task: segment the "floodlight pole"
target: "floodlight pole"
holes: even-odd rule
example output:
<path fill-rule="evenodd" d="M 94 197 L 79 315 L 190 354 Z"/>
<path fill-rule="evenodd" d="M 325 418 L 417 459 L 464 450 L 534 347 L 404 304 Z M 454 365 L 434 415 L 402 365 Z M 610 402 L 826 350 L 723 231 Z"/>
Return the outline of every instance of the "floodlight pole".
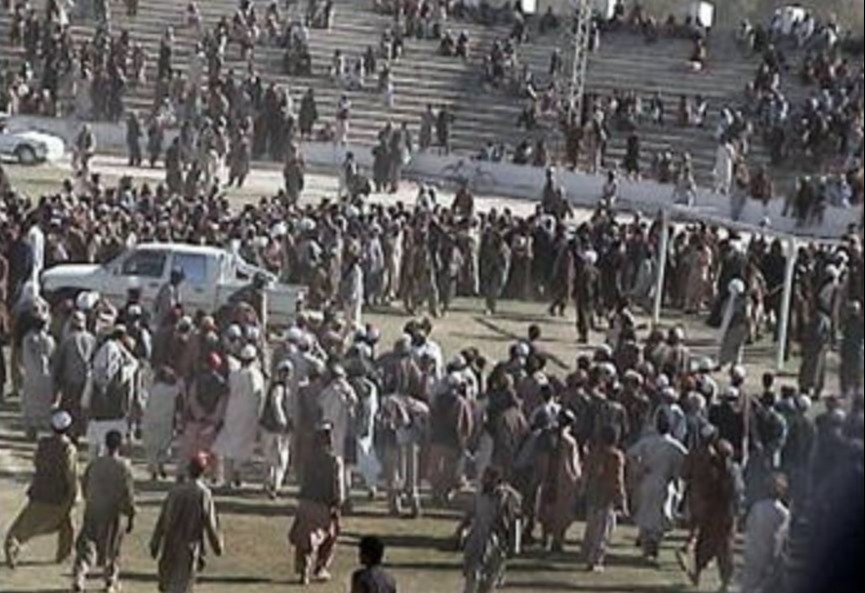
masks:
<path fill-rule="evenodd" d="M 786 245 L 786 264 L 785 275 L 782 299 L 779 314 L 779 326 L 776 368 L 779 372 L 784 370 L 786 362 L 789 327 L 793 290 L 798 252 L 796 241 L 794 237 L 788 237 Z"/>
<path fill-rule="evenodd" d="M 575 10 L 576 21 L 572 37 L 573 51 L 569 106 L 572 114 L 576 114 L 577 118 L 582 118 L 585 102 L 586 78 L 591 39 L 592 23 L 591 0 L 572 0 Z"/>

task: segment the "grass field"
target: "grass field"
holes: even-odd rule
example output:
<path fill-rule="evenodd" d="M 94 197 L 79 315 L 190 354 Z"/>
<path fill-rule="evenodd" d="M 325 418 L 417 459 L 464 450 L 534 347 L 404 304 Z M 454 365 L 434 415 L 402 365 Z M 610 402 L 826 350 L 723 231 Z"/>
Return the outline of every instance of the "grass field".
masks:
<path fill-rule="evenodd" d="M 352 546 L 364 534 L 382 535 L 389 546 L 387 563 L 397 577 L 400 593 L 461 593 L 460 555 L 453 549 L 452 539 L 467 493 L 453 509 L 428 509 L 423 518 L 395 520 L 386 516 L 383 502 L 358 501 L 356 513 L 344 521 L 331 584 L 310 586 L 310 590 L 325 593 L 344 593 L 357 558 Z M 272 503 L 257 488 L 252 487 L 238 495 L 216 497 L 228 551 L 224 558 L 211 558 L 199 591 L 210 593 L 282 593 L 296 591 L 287 536 L 296 499 L 290 496 Z M 660 569 L 643 565 L 633 544 L 636 533 L 626 525 L 618 530 L 607 571 L 602 574 L 586 573 L 577 555 L 583 524 L 576 524 L 569 534 L 569 542 L 564 554 L 553 556 L 533 550 L 510 564 L 505 590 L 515 593 L 574 592 L 597 593 L 669 593 L 691 589 L 671 553 L 681 542 L 682 533 L 673 534 L 663 550 Z M 576 345 L 573 321 L 547 317 L 544 304 L 503 302 L 499 316 L 483 317 L 481 303 L 475 300 L 458 300 L 456 310 L 436 324 L 432 337 L 440 342 L 447 356 L 468 345 L 476 345 L 490 361 L 503 357 L 514 338 L 524 336 L 528 323 L 538 323 L 544 331 L 544 348 L 553 356 L 552 373 L 562 373 L 572 366 L 580 350 Z M 0 410 L 0 537 L 4 534 L 24 499 L 33 447 L 22 440 L 17 424 L 17 408 L 14 401 Z M 126 543 L 122 577 L 126 593 L 155 592 L 155 564 L 147 555 L 147 545 L 166 486 L 148 483 L 140 462 L 136 461 L 140 514 L 135 531 Z M 23 552 L 23 564 L 15 573 L 0 567 L 0 593 L 68 591 L 70 565 L 57 566 L 48 562 L 53 556 L 53 540 L 36 540 Z M 12 168 L 12 178 L 31 194 L 54 189 L 65 172 L 52 169 L 23 170 Z M 717 336 L 699 320 L 681 318 L 671 313 L 664 322 L 686 324 L 689 342 L 697 355 L 715 353 Z M 398 336 L 407 318 L 396 310 L 370 313 L 366 319 L 381 328 L 386 347 Z M 751 381 L 759 380 L 760 372 L 772 365 L 774 345 L 762 342 L 749 348 L 748 360 L 752 362 Z M 714 574 L 707 574 L 702 591 L 714 591 L 717 587 Z M 95 579 L 90 586 L 96 591 L 102 583 Z M 594 344 L 602 338 L 595 334 Z"/>
<path fill-rule="evenodd" d="M 460 556 L 453 549 L 452 538 L 465 497 L 452 510 L 432 509 L 420 520 L 387 518 L 383 502 L 358 501 L 357 514 L 345 520 L 332 584 L 312 586 L 311 590 L 332 593 L 347 591 L 346 580 L 356 561 L 352 545 L 363 534 L 382 534 L 389 545 L 388 563 L 397 576 L 402 593 L 456 593 L 461 591 Z M 212 560 L 203 578 L 201 590 L 214 593 L 294 591 L 290 551 L 286 540 L 295 501 L 292 497 L 276 502 L 268 501 L 255 486 L 238 495 L 217 497 L 227 544 L 226 557 Z M 660 570 L 643 565 L 633 545 L 635 534 L 631 527 L 619 528 L 607 571 L 602 574 L 585 573 L 577 555 L 583 524 L 576 524 L 569 534 L 569 544 L 564 554 L 551 557 L 534 550 L 511 564 L 505 590 L 520 593 L 569 591 L 603 593 L 663 593 L 690 590 L 671 553 L 681 542 L 682 533 L 675 534 L 663 551 Z M 495 359 L 503 354 L 514 336 L 522 335 L 528 322 L 540 322 L 546 336 L 544 345 L 564 367 L 572 365 L 577 353 L 571 324 L 546 317 L 540 304 L 505 303 L 500 317 L 482 317 L 480 303 L 461 300 L 460 309 L 438 324 L 433 333 L 448 353 L 469 343 L 479 345 L 485 354 Z M 136 463 L 140 495 L 140 516 L 135 532 L 126 543 L 124 569 L 125 591 L 135 593 L 154 591 L 155 564 L 147 556 L 147 544 L 165 486 L 148 483 L 141 463 Z M 23 500 L 32 447 L 21 440 L 15 409 L 7 406 L 0 417 L 0 534 Z M 0 568 L 0 589 L 3 593 L 63 591 L 68 584 L 69 567 L 43 563 L 53 557 L 53 541 L 37 540 L 24 554 L 25 565 L 13 573 Z M 381 327 L 387 342 L 397 334 L 406 318 L 395 313 L 369 315 L 371 321 Z M 694 323 L 691 340 L 698 352 L 709 352 L 714 347 L 709 335 Z M 765 367 L 772 349 L 760 344 L 752 349 L 752 356 Z M 701 590 L 712 591 L 717 587 L 712 574 Z"/>

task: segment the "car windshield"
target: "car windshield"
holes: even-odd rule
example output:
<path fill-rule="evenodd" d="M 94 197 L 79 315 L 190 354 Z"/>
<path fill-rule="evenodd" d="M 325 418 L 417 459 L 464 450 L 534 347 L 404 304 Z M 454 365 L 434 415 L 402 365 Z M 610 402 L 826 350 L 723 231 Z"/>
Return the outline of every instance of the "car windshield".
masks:
<path fill-rule="evenodd" d="M 162 251 L 142 250 L 132 254 L 122 263 L 121 274 L 128 276 L 140 276 L 152 278 L 161 278 L 163 274 L 166 260 L 166 253 Z"/>

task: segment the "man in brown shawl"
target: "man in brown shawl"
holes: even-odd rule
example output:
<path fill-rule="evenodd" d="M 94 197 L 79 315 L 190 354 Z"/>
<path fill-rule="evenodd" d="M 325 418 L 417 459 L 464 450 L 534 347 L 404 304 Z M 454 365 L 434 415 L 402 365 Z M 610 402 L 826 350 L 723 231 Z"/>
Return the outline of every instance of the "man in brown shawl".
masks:
<path fill-rule="evenodd" d="M 721 583 L 721 591 L 727 591 L 732 579 L 734 568 L 734 544 L 737 510 L 742 491 L 734 459 L 734 449 L 728 441 L 721 439 L 711 448 L 711 454 L 707 460 L 709 468 L 703 477 L 705 494 L 702 511 L 696 518 L 697 538 L 695 552 L 695 567 L 688 568 L 686 558 L 680 554 L 679 559 L 695 587 L 699 586 L 701 574 L 713 559 L 717 560 Z"/>
<path fill-rule="evenodd" d="M 549 463 L 544 481 L 541 486 L 539 516 L 543 531 L 545 545 L 550 538 L 553 553 L 560 553 L 564 550 L 565 535 L 575 518 L 582 469 L 577 441 L 571 434 L 571 429 L 575 422 L 575 416 L 569 411 L 562 411 L 558 418 L 558 433 L 555 445 L 549 457 Z"/>
<path fill-rule="evenodd" d="M 121 457 L 119 451 L 123 441 L 122 435 L 116 431 L 111 431 L 105 436 L 106 454 L 90 463 L 85 472 L 83 482 L 83 492 L 86 503 L 82 528 L 76 543 L 76 555 L 73 570 L 73 592 L 85 591 L 85 581 L 89 568 L 94 564 L 94 555 L 97 564 L 104 567 L 106 590 L 110 593 L 119 591 L 119 559 L 124 533 L 132 532 L 135 514 L 133 479 L 129 462 Z M 126 529 L 121 526 L 121 519 L 124 515 L 127 519 Z"/>
<path fill-rule="evenodd" d="M 331 577 L 327 570 L 333 558 L 340 529 L 339 522 L 340 513 L 345 497 L 344 471 L 341 460 L 333 451 L 332 428 L 331 424 L 322 424 L 316 432 L 316 443 L 304 473 L 299 498 L 299 506 L 288 539 L 295 549 L 295 570 L 302 586 L 310 583 L 310 569 L 314 570 L 312 576 L 318 582 L 328 582 Z"/>
<path fill-rule="evenodd" d="M 211 492 L 202 479 L 207 463 L 207 458 L 199 454 L 190 461 L 188 471 L 188 480 L 172 489 L 164 503 L 150 543 L 150 551 L 153 558 L 158 560 L 158 588 L 161 593 L 193 593 L 197 573 L 205 567 L 205 537 L 216 555 L 222 555 L 223 543 L 215 507 Z"/>
<path fill-rule="evenodd" d="M 466 385 L 458 375 L 452 375 L 447 378 L 447 389 L 437 397 L 431 411 L 431 439 L 428 463 L 428 476 L 435 500 L 440 503 L 448 502 L 461 485 L 461 477 L 458 469 L 473 431 L 473 419 L 471 405 L 466 396 Z"/>

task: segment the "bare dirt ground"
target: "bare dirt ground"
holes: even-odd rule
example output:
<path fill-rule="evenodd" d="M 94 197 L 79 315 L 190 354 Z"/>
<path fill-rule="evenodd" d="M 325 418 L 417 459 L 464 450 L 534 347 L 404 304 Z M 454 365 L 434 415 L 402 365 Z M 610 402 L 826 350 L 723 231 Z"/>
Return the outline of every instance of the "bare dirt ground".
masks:
<path fill-rule="evenodd" d="M 309 587 L 322 593 L 344 593 L 357 556 L 351 546 L 364 534 L 382 535 L 388 545 L 387 564 L 397 577 L 400 593 L 457 593 L 462 591 L 461 556 L 453 549 L 452 536 L 467 495 L 453 509 L 430 509 L 421 520 L 387 518 L 383 503 L 358 498 L 357 512 L 345 520 L 331 583 Z M 282 593 L 302 590 L 294 584 L 287 537 L 295 502 L 292 490 L 276 503 L 266 499 L 255 485 L 238 494 L 216 496 L 228 550 L 224 558 L 211 558 L 198 590 L 207 593 Z M 634 546 L 635 530 L 625 525 L 617 533 L 606 573 L 585 573 L 577 555 L 584 525 L 578 523 L 571 529 L 565 554 L 552 556 L 532 551 L 511 563 L 504 590 L 516 593 L 574 592 L 595 593 L 669 593 L 692 590 L 677 565 L 672 551 L 681 544 L 683 534 L 677 531 L 665 545 L 659 569 L 643 565 Z M 581 351 L 576 345 L 573 320 L 548 318 L 543 303 L 503 302 L 499 316 L 484 317 L 481 302 L 463 298 L 448 317 L 437 322 L 433 335 L 448 355 L 469 344 L 476 345 L 492 361 L 502 357 L 515 337 L 523 336 L 529 323 L 539 323 L 544 333 L 544 348 L 554 356 L 552 372 L 566 372 Z M 167 485 L 150 483 L 140 462 L 141 456 L 134 452 L 140 515 L 124 549 L 123 580 L 126 593 L 155 592 L 155 563 L 148 557 L 147 544 Z M 0 407 L 0 538 L 5 532 L 24 500 L 34 447 L 23 440 L 18 424 L 17 400 Z M 70 565 L 53 565 L 53 539 L 38 539 L 24 550 L 22 567 L 13 572 L 0 567 L 0 593 L 60 592 L 69 590 Z M 52 190 L 69 171 L 64 166 L 22 170 L 13 166 L 10 171 L 13 180 L 32 195 Z M 665 324 L 684 323 L 690 344 L 698 356 L 715 353 L 717 335 L 700 320 L 669 313 L 664 316 Z M 254 172 L 246 189 L 232 193 L 232 200 L 248 200 L 274 192 L 282 181 L 277 171 Z M 408 318 L 399 310 L 371 312 L 366 318 L 381 328 L 385 344 L 393 342 Z M 748 348 L 752 382 L 758 381 L 763 370 L 773 367 L 775 347 L 767 341 Z M 337 181 L 330 176 L 310 175 L 308 200 L 332 195 Z M 130 173 L 118 159 L 97 159 L 96 167 L 109 180 Z M 509 200 L 482 199 L 482 207 L 509 207 L 524 214 L 534 206 Z M 714 574 L 707 574 L 701 591 L 718 590 Z M 136 178 L 162 178 L 162 172 L 134 171 Z M 414 188 L 408 188 L 395 198 L 414 203 Z M 91 590 L 98 590 L 102 581 L 92 580 Z M 798 362 L 794 358 L 787 369 L 795 371 Z M 599 343 L 603 336 L 593 335 L 592 343 Z M 831 388 L 835 387 L 834 358 Z"/>

